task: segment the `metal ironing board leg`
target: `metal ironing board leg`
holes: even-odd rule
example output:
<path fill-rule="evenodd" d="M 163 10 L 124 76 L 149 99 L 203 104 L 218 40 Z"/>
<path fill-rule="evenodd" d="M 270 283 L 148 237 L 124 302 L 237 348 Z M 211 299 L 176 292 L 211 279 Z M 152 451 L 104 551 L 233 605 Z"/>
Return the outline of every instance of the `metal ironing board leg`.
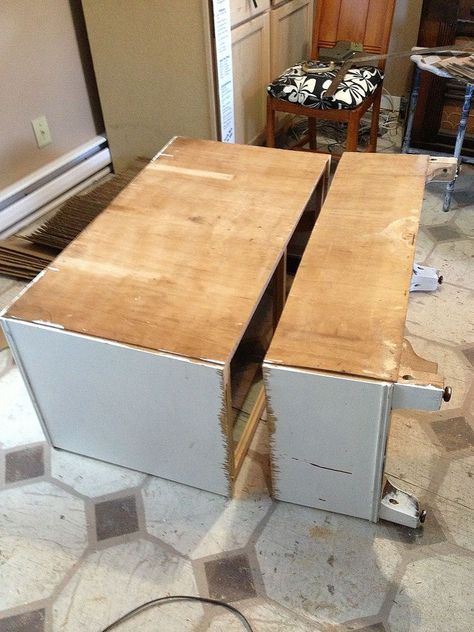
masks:
<path fill-rule="evenodd" d="M 416 108 L 419 93 L 421 77 L 421 70 L 416 66 L 409 106 L 406 130 L 402 146 L 402 153 L 408 153 L 410 147 L 411 135 L 413 126 L 414 116 Z"/>
<path fill-rule="evenodd" d="M 451 201 L 455 183 L 459 170 L 461 152 L 467 125 L 468 117 L 470 112 L 473 92 L 474 92 L 474 84 L 466 84 L 466 87 L 462 112 L 457 134 L 454 152 L 454 156 L 457 160 L 458 166 L 455 177 L 448 183 L 443 205 L 443 211 L 448 211 L 450 208 Z"/>
<path fill-rule="evenodd" d="M 465 91 L 464 100 L 461 116 L 457 132 L 453 157 L 457 160 L 457 169 L 454 178 L 449 182 L 447 186 L 443 204 L 443 211 L 449 211 L 454 190 L 455 182 L 457 178 L 461 161 L 461 153 L 469 115 L 471 107 L 472 97 L 474 93 L 474 84 L 467 83 Z M 410 145 L 415 113 L 420 89 L 421 73 L 422 69 L 416 64 L 408 113 L 406 129 L 401 149 L 402 153 L 422 153 L 417 150 L 411 150 Z M 426 72 L 430 72 L 429 68 L 425 68 Z M 448 73 L 441 76 L 449 77 Z M 433 152 L 438 155 L 446 155 L 444 154 L 438 154 Z"/>

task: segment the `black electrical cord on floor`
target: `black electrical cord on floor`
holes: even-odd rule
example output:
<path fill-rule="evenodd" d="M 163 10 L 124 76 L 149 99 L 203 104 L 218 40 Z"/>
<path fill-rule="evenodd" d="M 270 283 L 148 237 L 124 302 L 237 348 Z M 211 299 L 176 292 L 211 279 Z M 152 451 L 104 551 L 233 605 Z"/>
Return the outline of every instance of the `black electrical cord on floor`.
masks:
<path fill-rule="evenodd" d="M 133 617 L 149 608 L 162 603 L 173 601 L 193 601 L 207 603 L 214 605 L 220 606 L 227 609 L 239 618 L 244 628 L 249 632 L 254 632 L 248 621 L 242 613 L 235 607 L 220 600 L 196 596 L 178 595 L 173 595 L 154 599 L 143 604 L 130 611 L 104 628 L 101 632 L 108 632 Z"/>

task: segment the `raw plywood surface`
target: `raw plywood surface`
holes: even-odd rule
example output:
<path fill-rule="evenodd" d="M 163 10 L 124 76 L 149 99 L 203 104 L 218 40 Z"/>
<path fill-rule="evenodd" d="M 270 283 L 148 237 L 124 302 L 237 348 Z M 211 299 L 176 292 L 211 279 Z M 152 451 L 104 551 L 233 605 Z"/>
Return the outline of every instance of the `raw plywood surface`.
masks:
<path fill-rule="evenodd" d="M 266 362 L 393 381 L 397 381 L 401 354 L 412 266 L 428 161 L 428 156 L 344 153 L 300 266 L 281 319 L 266 358 Z"/>
<path fill-rule="evenodd" d="M 224 362 L 230 358 L 276 266 L 313 190 L 327 167 L 327 156 L 177 138 L 145 168 L 93 223 L 60 255 L 42 277 L 9 309 L 6 316 L 27 321 L 40 321 L 73 331 L 155 350 L 161 350 L 193 358 Z"/>

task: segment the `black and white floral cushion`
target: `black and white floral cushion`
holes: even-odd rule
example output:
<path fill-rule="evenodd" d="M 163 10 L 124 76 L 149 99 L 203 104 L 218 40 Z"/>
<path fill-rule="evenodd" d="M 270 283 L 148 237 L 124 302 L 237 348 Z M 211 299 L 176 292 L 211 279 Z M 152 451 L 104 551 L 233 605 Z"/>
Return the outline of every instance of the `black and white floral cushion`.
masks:
<path fill-rule="evenodd" d="M 331 97 L 325 97 L 325 92 L 329 87 L 337 71 L 328 71 L 318 74 L 309 74 L 302 70 L 302 62 L 289 68 L 277 79 L 272 82 L 267 88 L 268 93 L 278 99 L 316 109 L 352 109 L 360 105 L 368 96 L 372 95 L 383 80 L 383 73 L 379 68 L 371 66 L 358 67 L 349 69 L 335 94 Z"/>

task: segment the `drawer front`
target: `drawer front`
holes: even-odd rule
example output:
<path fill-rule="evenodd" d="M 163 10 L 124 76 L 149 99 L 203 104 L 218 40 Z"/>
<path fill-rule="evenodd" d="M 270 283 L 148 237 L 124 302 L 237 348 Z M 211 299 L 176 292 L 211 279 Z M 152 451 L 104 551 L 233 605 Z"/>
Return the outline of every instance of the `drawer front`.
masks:
<path fill-rule="evenodd" d="M 266 11 L 270 8 L 270 0 L 230 0 L 230 8 L 231 28 L 241 23 Z"/>

